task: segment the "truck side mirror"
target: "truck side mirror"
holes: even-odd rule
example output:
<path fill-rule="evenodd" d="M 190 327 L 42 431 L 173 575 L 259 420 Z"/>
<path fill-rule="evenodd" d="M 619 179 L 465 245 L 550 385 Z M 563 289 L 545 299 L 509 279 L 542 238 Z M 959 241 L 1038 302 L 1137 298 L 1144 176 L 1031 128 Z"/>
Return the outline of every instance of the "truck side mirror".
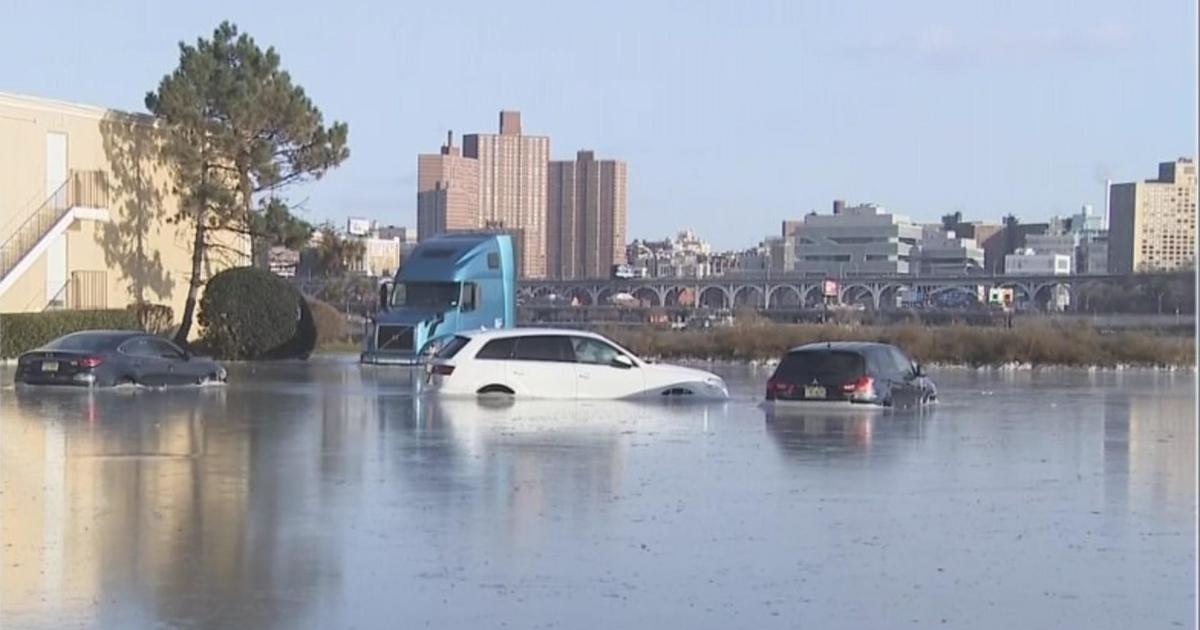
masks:
<path fill-rule="evenodd" d="M 384 311 L 388 310 L 389 300 L 390 295 L 391 283 L 387 282 L 382 282 L 379 287 L 379 310 Z"/>

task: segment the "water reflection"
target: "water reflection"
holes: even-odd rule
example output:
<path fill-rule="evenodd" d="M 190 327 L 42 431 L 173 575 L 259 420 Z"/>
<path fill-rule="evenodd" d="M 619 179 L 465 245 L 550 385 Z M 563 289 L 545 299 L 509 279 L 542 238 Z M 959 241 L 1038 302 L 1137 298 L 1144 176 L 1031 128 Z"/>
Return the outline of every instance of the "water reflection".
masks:
<path fill-rule="evenodd" d="M 1138 375 L 1041 377 L 976 373 L 938 377 L 946 403 L 920 414 L 859 410 L 829 411 L 757 406 L 761 375 L 725 374 L 741 398 L 724 404 L 414 399 L 407 373 L 321 363 L 235 367 L 233 386 L 172 391 L 39 391 L 0 389 L 0 627 L 374 627 L 403 618 L 434 625 L 526 626 L 584 618 L 583 626 L 636 626 L 654 614 L 677 616 L 691 626 L 771 625 L 770 607 L 741 605 L 751 596 L 824 627 L 843 610 L 873 611 L 849 585 L 865 585 L 891 617 L 863 617 L 861 626 L 885 627 L 889 618 L 917 618 L 947 601 L 971 601 L 985 591 L 1006 592 L 1014 601 L 1070 582 L 1078 601 L 1116 602 L 1153 622 L 1175 619 L 1190 556 L 1191 512 L 1195 505 L 1194 388 L 1189 382 Z M 1066 617 L 1103 627 L 1107 619 L 1058 600 L 1029 617 L 996 616 L 991 627 L 1049 626 Z M 947 581 L 934 597 L 895 577 L 935 558 L 938 566 L 975 578 L 969 586 Z M 1166 595 L 1142 599 L 1128 584 Z M 1102 571 L 1120 553 L 1120 576 Z M 882 510 L 892 519 L 885 529 L 871 515 Z M 875 581 L 881 561 L 893 579 Z M 939 531 L 947 518 L 954 536 Z"/>
<path fill-rule="evenodd" d="M 808 408 L 798 405 L 779 405 L 766 403 L 762 407 L 767 430 L 785 455 L 795 460 L 808 461 L 840 455 L 869 455 L 878 442 L 901 448 L 903 443 L 923 438 L 925 424 L 932 421 L 936 412 L 934 408 L 895 412 L 888 410 L 865 408 L 828 409 Z"/>

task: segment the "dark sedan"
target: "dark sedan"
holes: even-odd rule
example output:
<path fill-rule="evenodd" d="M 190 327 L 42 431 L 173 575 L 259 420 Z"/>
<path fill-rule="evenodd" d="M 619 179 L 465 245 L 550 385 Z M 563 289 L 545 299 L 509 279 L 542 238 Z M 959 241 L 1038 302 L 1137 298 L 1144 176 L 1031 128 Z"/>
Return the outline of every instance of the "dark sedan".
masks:
<path fill-rule="evenodd" d="M 210 359 L 193 356 L 164 338 L 135 331 L 86 331 L 66 335 L 19 356 L 15 379 L 17 384 L 104 386 L 135 384 L 154 386 L 202 384 L 208 382 L 223 382 L 226 377 L 225 369 Z"/>
<path fill-rule="evenodd" d="M 829 342 L 805 345 L 789 350 L 767 383 L 766 399 L 775 401 L 909 407 L 925 404 L 937 400 L 937 388 L 919 366 L 894 345 L 860 342 Z"/>

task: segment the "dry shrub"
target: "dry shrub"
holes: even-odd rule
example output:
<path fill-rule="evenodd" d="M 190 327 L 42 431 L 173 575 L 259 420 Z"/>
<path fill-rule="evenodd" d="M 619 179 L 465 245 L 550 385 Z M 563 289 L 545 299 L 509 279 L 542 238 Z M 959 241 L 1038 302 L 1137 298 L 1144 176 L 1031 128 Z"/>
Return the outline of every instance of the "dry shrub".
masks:
<path fill-rule="evenodd" d="M 895 344 L 920 362 L 982 366 L 995 366 L 1016 363 L 1038 366 L 1111 366 L 1119 364 L 1169 366 L 1195 365 L 1195 354 L 1191 339 L 1154 336 L 1148 333 L 1102 334 L 1086 325 L 1062 325 L 1039 323 L 1013 329 L 958 325 L 939 327 L 925 327 L 912 323 L 883 327 L 825 324 L 771 324 L 759 319 L 738 319 L 733 326 L 703 330 L 619 329 L 605 332 L 638 354 L 655 357 L 704 359 L 711 358 L 742 360 L 777 358 L 789 349 L 804 344 L 831 341 L 876 341 Z"/>
<path fill-rule="evenodd" d="M 318 300 L 310 299 L 308 302 L 313 314 L 317 332 L 317 346 L 346 341 L 347 335 L 346 317 L 332 305 Z"/>

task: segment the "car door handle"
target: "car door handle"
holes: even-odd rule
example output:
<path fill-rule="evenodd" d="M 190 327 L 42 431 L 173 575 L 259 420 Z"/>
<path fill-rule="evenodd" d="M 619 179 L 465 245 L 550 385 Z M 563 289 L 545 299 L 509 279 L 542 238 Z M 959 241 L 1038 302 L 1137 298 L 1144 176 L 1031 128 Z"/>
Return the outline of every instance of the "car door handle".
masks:
<path fill-rule="evenodd" d="M 586 374 L 579 374 L 577 375 L 579 379 L 583 379 L 585 380 L 590 379 L 590 376 Z"/>
<path fill-rule="evenodd" d="M 513 375 L 518 376 L 524 376 L 524 372 L 520 370 L 513 370 Z"/>

